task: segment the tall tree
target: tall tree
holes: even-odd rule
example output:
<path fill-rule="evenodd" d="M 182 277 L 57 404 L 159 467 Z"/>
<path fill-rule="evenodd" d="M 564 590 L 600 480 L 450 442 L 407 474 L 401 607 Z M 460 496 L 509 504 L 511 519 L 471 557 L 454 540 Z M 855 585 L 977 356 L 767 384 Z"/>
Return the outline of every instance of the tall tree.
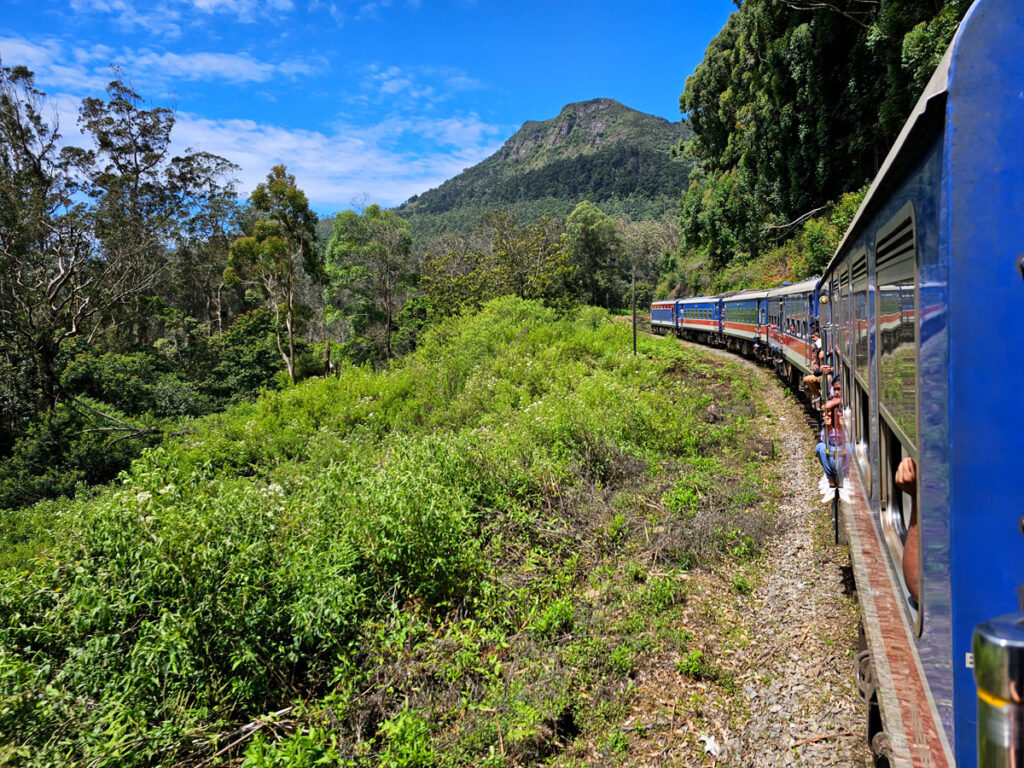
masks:
<path fill-rule="evenodd" d="M 872 178 L 967 9 L 969 0 L 887 0 L 878 3 L 861 0 L 745 0 L 709 45 L 703 61 L 687 80 L 679 107 L 694 129 L 694 138 L 679 150 L 700 162 L 682 202 L 683 249 L 704 257 L 713 268 L 720 268 L 733 260 L 759 255 L 784 222 L 802 221 Z"/>
<path fill-rule="evenodd" d="M 564 300 L 569 298 L 571 273 L 568 255 L 557 227 L 552 219 L 544 217 L 535 225 L 519 225 L 511 213 L 502 209 L 484 214 L 482 226 L 470 237 L 446 236 L 433 243 L 433 252 L 428 254 L 424 266 L 424 289 L 436 314 L 453 314 L 465 309 L 473 309 L 490 299 L 507 295 L 515 295 L 525 299 Z"/>
<path fill-rule="evenodd" d="M 353 311 L 363 314 L 368 320 L 377 317 L 382 338 L 382 351 L 387 360 L 394 356 L 392 341 L 396 318 L 406 302 L 417 275 L 412 249 L 412 240 L 408 223 L 393 212 L 372 203 L 361 214 L 349 209 L 335 217 L 333 234 L 327 248 L 326 258 L 331 280 L 331 291 L 335 296 L 342 290 L 351 291 L 356 300 Z"/>
<path fill-rule="evenodd" d="M 614 221 L 589 201 L 583 201 L 575 208 L 566 221 L 566 246 L 571 257 L 578 283 L 582 289 L 585 299 L 595 306 L 614 307 L 622 306 L 625 285 L 624 274 L 623 243 Z"/>
<path fill-rule="evenodd" d="M 23 67 L 0 69 L 0 337 L 23 357 L 34 360 L 41 408 L 52 409 L 59 397 L 60 353 L 67 340 L 79 335 L 93 335 L 106 325 L 135 319 L 127 310 L 135 299 L 155 285 L 167 253 L 179 236 L 206 212 L 210 196 L 231 195 L 218 179 L 232 166 L 219 157 L 190 151 L 172 159 L 169 152 L 173 116 L 165 109 L 143 109 L 140 97 L 118 79 L 109 84 L 106 100 L 86 99 L 82 107 L 79 124 L 91 144 L 88 148 L 61 147 L 58 130 L 44 121 L 45 95 L 35 87 L 32 73 Z"/>
<path fill-rule="evenodd" d="M 303 274 L 318 279 L 323 270 L 318 251 L 315 247 L 317 216 L 310 208 L 306 196 L 282 164 L 272 167 L 266 181 L 259 184 L 250 197 L 250 206 L 256 219 L 251 235 L 239 238 L 231 245 L 229 265 L 225 272 L 225 283 L 242 282 L 259 288 L 268 306 L 276 315 L 275 335 L 279 352 L 285 364 L 291 381 L 295 382 L 296 293 Z"/>

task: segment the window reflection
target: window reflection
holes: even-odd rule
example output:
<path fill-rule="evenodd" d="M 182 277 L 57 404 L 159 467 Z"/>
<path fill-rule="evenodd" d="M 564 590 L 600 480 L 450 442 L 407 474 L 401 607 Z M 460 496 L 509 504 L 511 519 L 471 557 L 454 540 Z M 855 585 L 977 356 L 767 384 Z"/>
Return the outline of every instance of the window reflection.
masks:
<path fill-rule="evenodd" d="M 880 314 L 879 319 L 880 352 L 879 365 L 879 388 L 880 402 L 897 426 L 912 442 L 916 444 L 916 366 L 915 337 L 915 290 L 914 281 L 911 277 L 897 282 L 891 282 L 880 286 L 879 295 Z"/>

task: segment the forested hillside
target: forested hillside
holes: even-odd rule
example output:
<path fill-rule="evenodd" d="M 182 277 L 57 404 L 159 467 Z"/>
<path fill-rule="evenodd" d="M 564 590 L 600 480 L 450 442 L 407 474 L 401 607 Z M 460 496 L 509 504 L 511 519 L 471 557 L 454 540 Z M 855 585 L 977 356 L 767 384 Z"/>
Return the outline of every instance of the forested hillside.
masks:
<path fill-rule="evenodd" d="M 532 222 L 544 215 L 563 218 L 583 199 L 598 204 L 605 213 L 641 220 L 656 219 L 674 209 L 679 196 L 687 187 L 691 162 L 685 158 L 672 159 L 671 148 L 692 135 L 686 123 L 674 123 L 630 109 L 610 98 L 566 105 L 555 119 L 527 122 L 496 154 L 437 187 L 412 198 L 396 210 L 410 221 L 415 235 L 432 235 L 444 228 L 459 231 L 471 231 L 481 214 L 499 207 L 512 211 L 521 221 Z"/>
<path fill-rule="evenodd" d="M 679 258 L 664 277 L 661 292 L 764 285 L 817 273 L 832 252 L 856 208 L 865 187 L 877 171 L 970 4 L 969 0 L 889 0 L 880 3 L 845 0 L 827 4 L 802 0 L 745 0 L 708 48 L 703 62 L 687 80 L 679 105 L 694 131 L 693 139 L 680 145 L 679 154 L 697 161 L 689 188 L 682 199 L 680 218 L 682 237 Z"/>

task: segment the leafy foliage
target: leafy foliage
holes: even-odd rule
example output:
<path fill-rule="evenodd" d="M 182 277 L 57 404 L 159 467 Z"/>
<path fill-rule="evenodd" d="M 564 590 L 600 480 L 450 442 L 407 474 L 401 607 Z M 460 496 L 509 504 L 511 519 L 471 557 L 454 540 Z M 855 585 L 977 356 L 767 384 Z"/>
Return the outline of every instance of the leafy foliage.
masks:
<path fill-rule="evenodd" d="M 710 274 L 764 256 L 780 232 L 787 236 L 839 198 L 863 186 L 876 172 L 970 4 L 964 0 L 947 0 L 933 4 L 904 0 L 873 4 L 852 1 L 824 4 L 746 0 L 708 47 L 705 58 L 687 82 L 679 104 L 694 130 L 693 140 L 681 143 L 677 151 L 699 163 L 681 203 L 682 256 L 702 261 Z M 815 252 L 796 269 L 804 272 L 823 260 Z M 812 231 L 815 224 L 806 224 L 803 240 L 830 239 Z"/>
<path fill-rule="evenodd" d="M 364 335 L 380 336 L 379 353 L 373 358 L 389 360 L 394 356 L 392 341 L 397 317 L 408 299 L 417 274 L 411 251 L 412 242 L 408 224 L 393 212 L 384 210 L 374 203 L 361 214 L 351 210 L 338 214 L 335 219 L 333 234 L 327 246 L 327 261 L 331 282 L 329 292 L 334 300 L 344 302 L 342 312 L 359 318 L 353 330 Z"/>
<path fill-rule="evenodd" d="M 296 380 L 296 350 L 295 341 L 297 317 L 296 296 L 298 284 L 304 274 L 316 280 L 322 270 L 318 252 L 314 247 L 316 217 L 310 208 L 305 194 L 296 186 L 294 175 L 288 174 L 282 164 L 271 169 L 266 181 L 258 184 L 250 199 L 252 213 L 256 218 L 251 235 L 237 239 L 231 246 L 229 267 L 225 270 L 224 279 L 227 284 L 244 280 L 260 288 L 268 307 L 275 312 L 275 335 L 279 352 L 293 384 Z"/>
<path fill-rule="evenodd" d="M 616 566 L 621 550 L 635 553 L 662 488 L 707 451 L 741 457 L 746 439 L 744 417 L 709 423 L 699 417 L 712 382 L 722 402 L 749 398 L 750 391 L 664 339 L 643 339 L 641 357 L 630 357 L 628 330 L 589 308 L 562 318 L 536 304 L 512 298 L 490 303 L 477 314 L 446 319 L 426 332 L 417 351 L 385 372 L 343 365 L 338 377 L 313 380 L 191 423 L 186 433 L 142 455 L 114 488 L 22 512 L 0 552 L 0 731 L 9 735 L 9 757 L 25 765 L 170 765 L 199 763 L 218 753 L 256 767 L 351 762 L 385 766 L 510 764 L 539 761 L 605 718 L 603 698 L 638 662 L 620 647 L 627 620 L 671 625 L 683 594 L 675 579 L 659 576 L 635 598 L 619 586 L 601 586 L 627 602 L 599 609 L 587 596 L 597 583 L 630 570 Z M 748 489 L 729 495 L 732 525 L 761 514 L 759 496 Z M 722 464 L 720 473 L 765 478 L 762 467 Z M 672 536 L 670 511 L 653 526 Z"/>
<path fill-rule="evenodd" d="M 445 316 L 475 309 L 494 297 L 510 295 L 528 299 L 543 299 L 553 304 L 565 303 L 573 298 L 569 255 L 560 233 L 551 220 L 545 219 L 535 225 L 520 226 L 508 211 L 494 211 L 483 216 L 483 224 L 472 239 L 450 236 L 436 243 L 439 253 L 428 254 L 424 267 L 424 290 L 435 314 Z"/>

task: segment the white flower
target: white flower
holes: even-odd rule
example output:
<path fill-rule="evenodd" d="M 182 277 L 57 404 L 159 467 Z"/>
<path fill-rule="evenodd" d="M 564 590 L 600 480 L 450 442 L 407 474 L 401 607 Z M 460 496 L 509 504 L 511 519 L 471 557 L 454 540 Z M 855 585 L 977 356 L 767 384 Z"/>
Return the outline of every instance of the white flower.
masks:
<path fill-rule="evenodd" d="M 149 492 L 139 492 L 135 498 L 137 503 L 141 504 L 145 504 L 152 498 L 152 494 Z"/>
<path fill-rule="evenodd" d="M 277 495 L 283 495 L 284 491 L 283 487 L 277 483 L 273 483 L 268 486 L 268 491 Z"/>
<path fill-rule="evenodd" d="M 700 735 L 699 740 L 705 744 L 704 750 L 706 754 L 710 754 L 714 757 L 717 757 L 720 753 L 720 748 L 715 739 L 714 736 L 706 735 Z"/>

